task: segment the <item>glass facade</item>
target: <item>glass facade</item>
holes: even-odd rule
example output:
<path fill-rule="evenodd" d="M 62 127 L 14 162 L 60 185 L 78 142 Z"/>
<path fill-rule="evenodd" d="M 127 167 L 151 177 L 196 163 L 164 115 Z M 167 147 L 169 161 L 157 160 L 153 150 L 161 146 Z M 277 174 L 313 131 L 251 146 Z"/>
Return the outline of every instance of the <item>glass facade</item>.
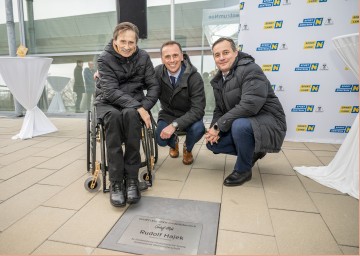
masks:
<path fill-rule="evenodd" d="M 68 81 L 60 92 L 66 110 L 65 114 L 74 113 L 75 97 L 73 91 L 74 69 L 76 65 L 76 61 L 80 60 L 84 62 L 83 68 L 88 67 L 88 61 L 96 62 L 97 56 L 112 37 L 112 32 L 117 20 L 116 1 L 112 0 L 79 0 L 75 1 L 65 0 L 59 1 L 37 0 L 22 0 L 23 7 L 25 40 L 29 56 L 40 56 L 54 58 L 49 71 L 49 77 L 65 77 L 70 79 L 59 79 L 59 81 Z M 207 99 L 206 115 L 210 116 L 213 109 L 212 89 L 209 83 L 215 68 L 208 41 L 204 35 L 203 22 L 203 10 L 221 8 L 238 5 L 239 0 L 214 0 L 204 1 L 174 0 L 174 30 L 175 40 L 181 44 L 184 50 L 190 57 L 192 62 L 204 77 Z M 147 15 L 148 37 L 139 41 L 139 47 L 148 51 L 155 66 L 161 63 L 159 49 L 162 43 L 171 39 L 171 0 L 147 0 Z M 9 56 L 9 17 L 5 4 L 6 0 L 0 0 L 0 56 Z M 0 111 L 12 111 L 14 107 L 13 99 L 0 75 Z M 46 113 L 56 92 L 54 89 L 55 85 L 48 80 L 39 105 Z M 20 44 L 19 21 L 20 12 L 17 1 L 13 1 L 13 15 L 17 48 Z M 86 110 L 88 98 L 84 96 L 82 102 L 82 110 Z M 156 115 L 159 105 L 152 110 Z"/>

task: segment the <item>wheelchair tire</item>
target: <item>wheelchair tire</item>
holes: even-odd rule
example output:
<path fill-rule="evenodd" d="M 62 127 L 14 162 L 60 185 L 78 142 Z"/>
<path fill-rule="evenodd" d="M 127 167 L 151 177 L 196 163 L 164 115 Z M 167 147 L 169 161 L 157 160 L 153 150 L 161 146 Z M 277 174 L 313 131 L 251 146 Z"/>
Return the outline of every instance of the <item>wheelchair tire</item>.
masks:
<path fill-rule="evenodd" d="M 152 131 L 152 137 L 154 152 L 154 164 L 156 164 L 158 160 L 158 145 L 157 143 L 155 134 L 157 125 L 156 124 L 156 123 L 152 115 L 151 115 Z"/>
<path fill-rule="evenodd" d="M 91 162 L 91 170 L 93 175 L 95 170 L 96 155 L 97 139 L 96 140 L 97 134 L 97 125 L 96 118 L 95 107 L 94 109 L 91 113 L 90 117 L 91 121 L 91 130 L 90 135 L 91 133 L 90 142 L 90 147 L 91 153 L 90 157 L 91 159 L 90 164 Z"/>
<path fill-rule="evenodd" d="M 90 177 L 86 179 L 84 183 L 84 186 L 86 190 L 92 193 L 96 192 L 100 189 L 101 185 L 101 181 L 99 177 L 97 179 L 95 183 L 95 184 L 94 188 L 91 188 L 91 184 L 93 179 L 93 177 Z"/>
<path fill-rule="evenodd" d="M 151 175 L 151 179 L 148 172 L 146 171 L 148 170 L 144 170 L 140 173 L 139 177 L 139 181 L 141 182 L 145 182 L 147 185 L 147 187 L 151 187 L 152 185 L 152 183 L 155 178 L 155 174 L 154 171 Z"/>
<path fill-rule="evenodd" d="M 90 132 L 91 122 L 90 118 L 91 112 L 92 111 L 88 111 L 87 114 L 87 122 L 86 120 L 87 126 L 86 142 L 87 159 L 86 157 L 87 163 L 87 172 L 90 172 L 91 168 L 90 149 L 91 131 Z"/>

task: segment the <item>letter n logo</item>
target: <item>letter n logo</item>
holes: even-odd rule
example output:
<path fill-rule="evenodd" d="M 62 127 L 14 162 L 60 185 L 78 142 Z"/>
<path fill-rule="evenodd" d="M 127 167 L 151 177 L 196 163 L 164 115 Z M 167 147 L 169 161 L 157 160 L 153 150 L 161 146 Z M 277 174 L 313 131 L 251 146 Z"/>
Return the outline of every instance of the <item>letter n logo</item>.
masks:
<path fill-rule="evenodd" d="M 283 22 L 282 20 L 278 21 L 275 21 L 275 28 L 274 26 L 275 29 L 282 28 Z"/>
<path fill-rule="evenodd" d="M 273 6 L 280 6 L 281 2 L 281 0 L 274 0 L 273 2 Z"/>
<path fill-rule="evenodd" d="M 311 92 L 318 92 L 319 90 L 319 86 L 321 85 L 312 85 L 311 88 Z"/>
<path fill-rule="evenodd" d="M 312 63 L 310 67 L 310 71 L 317 71 L 318 67 L 318 63 Z"/>
<path fill-rule="evenodd" d="M 307 105 L 306 108 L 306 112 L 313 112 L 314 106 L 315 105 Z"/>
<path fill-rule="evenodd" d="M 280 67 L 280 64 L 273 64 L 272 71 L 279 71 Z"/>
<path fill-rule="evenodd" d="M 323 21 L 323 18 L 316 18 L 314 24 L 314 26 L 321 26 Z"/>
<path fill-rule="evenodd" d="M 324 45 L 324 41 L 317 41 L 315 47 L 317 49 L 323 48 Z"/>
<path fill-rule="evenodd" d="M 313 132 L 315 128 L 315 125 L 308 125 L 307 128 L 308 133 L 309 132 Z"/>
<path fill-rule="evenodd" d="M 359 85 L 353 85 L 352 88 L 352 90 L 350 91 L 355 92 L 359 92 Z"/>

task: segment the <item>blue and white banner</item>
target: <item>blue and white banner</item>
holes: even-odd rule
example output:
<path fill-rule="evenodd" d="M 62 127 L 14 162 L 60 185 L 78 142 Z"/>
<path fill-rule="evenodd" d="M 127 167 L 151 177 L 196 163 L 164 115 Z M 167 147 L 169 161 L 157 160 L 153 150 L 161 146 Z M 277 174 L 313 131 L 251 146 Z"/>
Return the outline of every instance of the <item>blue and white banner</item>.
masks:
<path fill-rule="evenodd" d="M 341 143 L 349 131 L 359 109 L 359 81 L 345 64 L 333 46 L 331 39 L 338 36 L 358 32 L 359 28 L 358 0 L 241 0 L 240 5 L 240 24 L 238 42 L 240 50 L 253 56 L 256 62 L 264 71 L 271 83 L 285 110 L 288 128 L 286 141 L 294 141 L 332 143 Z"/>

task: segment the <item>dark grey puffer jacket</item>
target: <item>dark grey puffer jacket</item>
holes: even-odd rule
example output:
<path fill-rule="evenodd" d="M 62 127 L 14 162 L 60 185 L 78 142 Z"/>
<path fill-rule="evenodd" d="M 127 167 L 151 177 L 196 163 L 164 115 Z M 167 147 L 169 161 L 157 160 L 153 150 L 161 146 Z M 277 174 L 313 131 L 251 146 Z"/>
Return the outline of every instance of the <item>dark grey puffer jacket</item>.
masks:
<path fill-rule="evenodd" d="M 221 71 L 218 72 L 211 82 L 213 88 L 216 101 L 216 105 L 211 126 L 217 122 L 221 131 L 226 132 L 230 130 L 234 120 L 240 118 L 249 118 L 254 132 L 255 142 L 255 152 L 279 152 L 281 148 L 287 130 L 285 115 L 283 108 L 278 98 L 275 94 L 268 79 L 266 77 L 261 68 L 254 62 L 254 58 L 245 53 L 239 52 L 237 57 L 224 82 Z"/>
<path fill-rule="evenodd" d="M 204 109 L 206 104 L 204 88 L 204 84 L 201 76 L 197 71 L 196 67 L 192 65 L 187 55 L 184 53 L 184 58 L 183 65 L 185 65 L 185 70 L 177 82 L 176 88 L 174 89 L 170 82 L 166 67 L 162 64 L 155 68 L 156 77 L 161 87 L 160 101 L 162 110 L 160 110 L 158 117 L 159 120 L 163 120 L 168 123 L 175 121 L 178 123 L 179 130 L 183 130 L 197 121 L 202 120 L 205 113 Z"/>
<path fill-rule="evenodd" d="M 115 51 L 111 40 L 100 55 L 98 59 L 98 69 L 100 77 L 96 84 L 96 99 L 95 104 L 100 103 L 112 105 L 119 108 L 138 108 L 143 107 L 147 110 L 150 110 L 154 105 L 158 99 L 160 92 L 160 88 L 155 77 L 155 73 L 154 68 L 149 56 L 145 51 L 138 48 L 134 54 L 128 58 L 123 57 Z M 147 90 L 146 97 L 142 90 Z"/>

